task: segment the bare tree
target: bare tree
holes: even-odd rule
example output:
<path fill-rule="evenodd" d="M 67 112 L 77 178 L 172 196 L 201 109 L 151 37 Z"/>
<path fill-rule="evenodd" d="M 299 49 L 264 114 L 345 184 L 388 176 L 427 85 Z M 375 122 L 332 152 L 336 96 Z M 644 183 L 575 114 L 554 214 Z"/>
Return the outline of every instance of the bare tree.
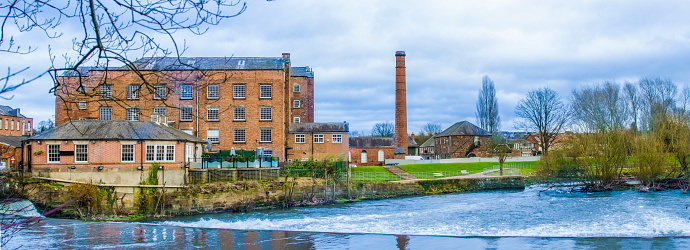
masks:
<path fill-rule="evenodd" d="M 500 168 L 500 173 L 501 177 L 503 174 L 503 167 L 505 162 L 507 158 L 511 156 L 512 151 L 510 147 L 507 143 L 507 140 L 503 137 L 501 133 L 493 134 L 490 140 L 488 149 L 491 154 L 497 156 Z"/>
<path fill-rule="evenodd" d="M 547 155 L 556 138 L 564 129 L 570 118 L 568 108 L 561 100 L 558 94 L 554 91 L 548 88 L 544 88 L 530 91 L 525 99 L 520 100 L 516 107 L 515 113 L 517 117 L 524 119 L 518 122 L 518 127 L 531 131 L 536 131 L 538 143 L 542 150 L 542 154 Z"/>
<path fill-rule="evenodd" d="M 442 127 L 440 123 L 428 122 L 422 127 L 422 130 L 420 134 L 420 135 L 424 134 L 425 135 L 433 136 L 442 132 Z"/>
<path fill-rule="evenodd" d="M 389 137 L 395 136 L 394 135 L 394 124 L 390 122 L 379 122 L 381 123 L 376 123 L 372 129 L 372 136 Z"/>
<path fill-rule="evenodd" d="M 592 86 L 583 87 L 579 89 L 573 90 L 572 110 L 575 118 L 582 123 L 588 131 L 592 132 L 597 131 L 618 131 L 626 128 L 630 117 L 628 109 L 624 99 L 620 93 L 620 84 L 613 82 L 607 81 L 602 84 L 596 84 Z"/>
<path fill-rule="evenodd" d="M 496 93 L 494 83 L 488 76 L 484 76 L 482 80 L 482 88 L 479 93 L 478 99 L 476 105 L 476 116 L 477 122 L 481 128 L 493 134 L 499 131 L 500 125 L 500 119 L 498 111 L 498 106 L 496 97 Z"/>
<path fill-rule="evenodd" d="M 640 107 L 640 99 L 638 90 L 635 84 L 628 82 L 627 81 L 623 87 L 623 94 L 626 101 L 626 105 L 628 108 L 629 113 L 632 118 L 632 122 L 630 126 L 631 130 L 635 133 L 639 128 L 638 118 L 638 114 Z"/>
<path fill-rule="evenodd" d="M 653 131 L 655 128 L 655 123 L 659 122 L 664 117 L 675 108 L 675 99 L 677 92 L 677 86 L 670 79 L 666 78 L 656 77 L 652 78 L 644 77 L 639 80 L 638 84 L 640 88 L 640 93 L 643 128 L 648 131 Z"/>

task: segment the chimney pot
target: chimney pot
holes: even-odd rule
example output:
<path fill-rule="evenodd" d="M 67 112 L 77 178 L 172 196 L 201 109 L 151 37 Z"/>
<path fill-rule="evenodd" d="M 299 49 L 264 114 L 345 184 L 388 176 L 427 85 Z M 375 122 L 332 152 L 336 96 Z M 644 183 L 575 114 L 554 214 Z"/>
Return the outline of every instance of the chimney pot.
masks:
<path fill-rule="evenodd" d="M 282 53 L 282 58 L 285 59 L 289 59 L 290 57 L 290 53 Z"/>

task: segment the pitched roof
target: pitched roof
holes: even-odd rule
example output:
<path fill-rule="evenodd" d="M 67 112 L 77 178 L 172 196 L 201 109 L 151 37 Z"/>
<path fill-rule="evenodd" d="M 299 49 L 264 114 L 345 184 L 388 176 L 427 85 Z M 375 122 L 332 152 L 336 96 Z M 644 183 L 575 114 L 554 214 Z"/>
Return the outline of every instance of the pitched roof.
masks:
<path fill-rule="evenodd" d="M 492 135 L 488 132 L 467 121 L 461 121 L 463 122 L 458 122 L 454 124 L 439 134 L 433 137 L 454 136 L 490 136 Z"/>
<path fill-rule="evenodd" d="M 349 132 L 349 123 L 344 123 L 332 122 L 330 123 L 291 123 L 289 129 L 289 133 L 301 133 L 322 132 L 342 132 L 346 133 Z"/>
<path fill-rule="evenodd" d="M 418 145 L 415 140 L 413 140 L 411 136 L 408 135 L 408 140 L 407 138 L 408 146 L 409 147 L 417 147 Z"/>
<path fill-rule="evenodd" d="M 2 144 L 10 146 L 16 148 L 18 148 L 22 146 L 21 141 L 22 141 L 28 138 L 28 136 L 0 136 L 0 144 Z"/>
<path fill-rule="evenodd" d="M 296 77 L 306 77 L 313 78 L 314 76 L 314 74 L 310 67 L 291 67 L 290 71 L 290 75 Z"/>
<path fill-rule="evenodd" d="M 422 144 L 420 147 L 434 147 L 435 145 L 435 141 L 434 137 L 431 137 L 423 143 Z"/>
<path fill-rule="evenodd" d="M 272 70 L 277 70 L 284 69 L 284 59 L 281 57 L 179 57 L 145 57 L 133 62 L 139 70 L 263 70 L 267 69 Z M 124 66 L 119 68 L 121 70 L 130 70 Z"/>
<path fill-rule="evenodd" d="M 11 107 L 3 105 L 0 105 L 0 115 L 18 117 L 23 118 L 27 118 L 19 112 L 19 109 L 15 109 Z"/>
<path fill-rule="evenodd" d="M 37 135 L 32 136 L 27 140 L 147 140 L 170 141 L 188 141 L 205 143 L 205 141 L 174 128 L 160 125 L 150 121 L 122 121 L 79 120 L 64 123 L 47 131 Z"/>
<path fill-rule="evenodd" d="M 366 136 L 361 137 L 349 137 L 349 146 L 352 147 L 394 147 L 395 143 L 393 137 L 382 137 Z"/>

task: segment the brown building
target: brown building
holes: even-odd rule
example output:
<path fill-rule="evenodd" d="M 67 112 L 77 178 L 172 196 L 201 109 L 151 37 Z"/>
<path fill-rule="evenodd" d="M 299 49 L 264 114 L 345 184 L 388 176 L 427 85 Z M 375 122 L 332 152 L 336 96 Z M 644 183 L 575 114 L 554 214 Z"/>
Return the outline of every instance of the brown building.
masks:
<path fill-rule="evenodd" d="M 349 141 L 349 125 L 346 123 L 290 123 L 288 143 L 288 161 L 293 160 L 301 160 L 309 158 L 311 156 L 319 160 L 328 157 L 332 157 L 336 158 L 340 157 L 345 158 L 349 151 L 348 143 Z"/>
<path fill-rule="evenodd" d="M 0 136 L 31 136 L 33 131 L 32 127 L 33 123 L 33 118 L 28 118 L 21 114 L 19 108 L 15 109 L 4 105 L 0 105 Z"/>
<path fill-rule="evenodd" d="M 22 141 L 28 138 L 28 136 L 6 136 L 0 135 L 0 170 L 9 168 L 13 170 L 17 170 L 21 168 L 22 152 Z M 14 158 L 14 162 L 12 162 L 12 158 Z"/>
<path fill-rule="evenodd" d="M 434 137 L 431 137 L 419 146 L 420 155 L 426 160 L 435 159 L 437 159 L 437 157 L 434 153 L 435 141 Z"/>
<path fill-rule="evenodd" d="M 454 124 L 434 137 L 434 154 L 440 159 L 475 157 L 489 157 L 489 153 L 487 151 L 491 134 L 471 123 L 466 121 L 462 121 Z"/>
<path fill-rule="evenodd" d="M 349 149 L 350 153 L 347 159 L 352 163 L 361 166 L 381 166 L 385 164 L 385 159 L 394 159 L 396 154 L 404 154 L 404 149 L 400 147 L 395 147 L 395 141 L 393 137 L 361 136 L 363 137 L 352 137 L 349 141 L 350 148 Z"/>
<path fill-rule="evenodd" d="M 173 128 L 148 121 L 73 121 L 69 123 L 64 123 L 43 133 L 28 138 L 25 147 L 24 161 L 29 162 L 29 168 L 35 172 L 100 172 L 121 171 L 139 169 L 143 170 L 147 169 L 154 163 L 158 163 L 166 168 L 183 169 L 186 163 L 200 157 L 205 141 Z"/>
<path fill-rule="evenodd" d="M 213 151 L 235 149 L 252 151 L 260 147 L 268 154 L 285 159 L 289 124 L 294 122 L 301 123 L 310 123 L 314 121 L 314 77 L 310 67 L 291 67 L 290 54 L 285 53 L 280 57 L 237 57 L 143 58 L 134 62 L 139 71 L 135 72 L 126 67 L 110 69 L 86 68 L 81 70 L 81 78 L 74 72 L 59 78 L 64 83 L 56 91 L 56 126 L 71 120 L 116 120 L 149 121 L 154 113 L 164 115 L 162 119 L 170 126 L 211 142 Z"/>

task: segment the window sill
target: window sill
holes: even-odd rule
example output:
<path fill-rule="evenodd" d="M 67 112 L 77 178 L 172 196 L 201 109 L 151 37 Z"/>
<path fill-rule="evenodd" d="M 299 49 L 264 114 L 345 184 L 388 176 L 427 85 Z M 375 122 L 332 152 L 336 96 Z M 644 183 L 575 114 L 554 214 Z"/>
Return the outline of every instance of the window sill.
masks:
<path fill-rule="evenodd" d="M 193 100 L 193 98 L 180 98 L 180 100 Z"/>
<path fill-rule="evenodd" d="M 263 144 L 269 144 L 273 142 L 270 141 L 266 142 L 268 141 L 261 141 L 258 143 Z"/>
<path fill-rule="evenodd" d="M 270 100 L 273 98 L 271 97 L 260 97 L 259 100 Z"/>
<path fill-rule="evenodd" d="M 218 97 L 207 97 L 207 100 L 217 100 L 220 98 Z"/>
<path fill-rule="evenodd" d="M 233 99 L 238 100 L 244 100 L 247 98 L 243 97 L 233 97 Z"/>
<path fill-rule="evenodd" d="M 193 122 L 193 120 L 180 120 L 180 122 Z"/>
<path fill-rule="evenodd" d="M 300 109 L 302 107 L 293 107 L 293 109 Z"/>

